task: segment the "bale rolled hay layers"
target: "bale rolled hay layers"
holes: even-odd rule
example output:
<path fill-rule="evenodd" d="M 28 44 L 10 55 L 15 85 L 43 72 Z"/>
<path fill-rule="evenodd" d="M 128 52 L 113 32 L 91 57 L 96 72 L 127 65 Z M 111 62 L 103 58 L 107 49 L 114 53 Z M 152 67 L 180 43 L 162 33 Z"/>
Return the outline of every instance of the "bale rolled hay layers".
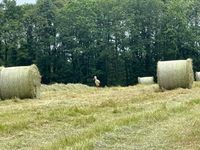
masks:
<path fill-rule="evenodd" d="M 1 70 L 5 67 L 1 66 L 0 69 L 0 73 L 1 71 Z"/>
<path fill-rule="evenodd" d="M 195 75 L 196 81 L 200 81 L 200 72 L 196 72 Z"/>
<path fill-rule="evenodd" d="M 138 83 L 141 84 L 154 84 L 154 78 L 152 77 L 138 77 Z"/>
<path fill-rule="evenodd" d="M 183 60 L 165 61 L 159 61 L 157 65 L 157 80 L 159 85 L 161 89 L 165 89 L 168 90 L 178 88 L 192 88 L 192 85 L 194 80 L 194 76 L 192 64 L 192 60 L 190 59 L 186 59 L 188 60 Z"/>
<path fill-rule="evenodd" d="M 15 98 L 15 97 L 23 99 L 24 98 L 35 98 L 39 97 L 40 91 L 41 82 L 41 78 L 40 74 L 36 65 L 32 65 L 30 66 L 10 67 L 6 68 L 2 68 L 1 72 L 0 73 L 0 95 L 1 99 L 4 99 Z"/>

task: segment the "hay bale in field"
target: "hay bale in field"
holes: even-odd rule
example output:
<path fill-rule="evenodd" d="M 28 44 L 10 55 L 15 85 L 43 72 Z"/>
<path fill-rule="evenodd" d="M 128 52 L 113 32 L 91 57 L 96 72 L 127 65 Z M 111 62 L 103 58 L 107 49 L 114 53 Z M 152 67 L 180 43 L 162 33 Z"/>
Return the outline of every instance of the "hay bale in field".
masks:
<path fill-rule="evenodd" d="M 196 72 L 195 75 L 196 81 L 200 81 L 200 72 Z"/>
<path fill-rule="evenodd" d="M 41 89 L 43 92 L 48 91 L 65 91 L 70 93 L 72 91 L 84 91 L 91 90 L 91 87 L 88 86 L 83 84 L 77 83 L 76 84 L 72 83 L 65 84 L 59 83 L 54 83 L 56 84 L 48 85 L 44 85 L 40 86 L 42 87 Z"/>
<path fill-rule="evenodd" d="M 138 83 L 141 84 L 154 84 L 154 77 L 138 77 Z"/>
<path fill-rule="evenodd" d="M 0 71 L 1 73 L 1 70 L 5 67 L 3 66 L 0 67 Z M 0 75 L 1 75 L 2 74 L 0 74 Z"/>
<path fill-rule="evenodd" d="M 0 73 L 0 95 L 1 99 L 7 99 L 16 97 L 19 98 L 34 98 L 38 97 L 40 93 L 41 79 L 41 78 L 40 74 L 36 65 L 33 65 L 29 66 L 11 67 L 6 68 L 2 68 L 1 72 Z"/>
<path fill-rule="evenodd" d="M 1 71 L 1 70 L 5 67 L 1 66 L 0 69 L 0 73 Z"/>
<path fill-rule="evenodd" d="M 192 85 L 194 80 L 194 76 L 192 64 L 192 60 L 190 59 L 186 59 L 188 60 L 183 60 L 165 61 L 159 61 L 157 65 L 157 75 L 158 83 L 161 89 L 164 89 L 168 90 L 178 88 L 192 88 Z"/>

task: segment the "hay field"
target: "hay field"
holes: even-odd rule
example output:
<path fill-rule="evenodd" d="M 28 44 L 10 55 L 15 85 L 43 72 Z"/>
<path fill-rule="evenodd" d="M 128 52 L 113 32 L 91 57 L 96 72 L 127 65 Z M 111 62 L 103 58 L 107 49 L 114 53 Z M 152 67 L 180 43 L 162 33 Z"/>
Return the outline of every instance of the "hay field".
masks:
<path fill-rule="evenodd" d="M 179 89 L 171 91 L 159 92 L 158 85 L 141 85 L 125 87 L 100 88 L 90 87 L 79 84 L 69 84 L 67 85 L 57 84 L 49 86 L 42 85 L 41 99 L 25 100 L 14 99 L 12 100 L 0 101 L 0 149 L 6 150 L 7 149 L 39 150 L 76 149 L 114 150 L 153 149 L 200 149 L 200 116 L 200 83 L 195 83 L 193 89 Z"/>

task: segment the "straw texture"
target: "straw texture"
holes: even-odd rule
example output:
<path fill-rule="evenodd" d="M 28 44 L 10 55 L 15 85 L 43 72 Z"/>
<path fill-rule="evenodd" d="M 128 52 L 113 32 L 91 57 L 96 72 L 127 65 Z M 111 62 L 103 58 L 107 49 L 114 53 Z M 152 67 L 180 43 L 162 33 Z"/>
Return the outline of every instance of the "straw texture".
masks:
<path fill-rule="evenodd" d="M 2 69 L 0 73 L 0 95 L 1 99 L 6 99 L 18 97 L 16 98 L 34 98 L 39 97 L 40 91 L 41 82 L 41 78 L 40 74 L 36 65 L 32 65 L 30 66 L 11 67 L 6 68 L 2 68 Z"/>
<path fill-rule="evenodd" d="M 154 77 L 138 77 L 138 83 L 141 84 L 154 84 Z"/>
<path fill-rule="evenodd" d="M 190 59 L 188 59 L 186 60 L 165 61 L 159 61 L 157 65 L 157 75 L 158 83 L 161 89 L 165 89 L 168 90 L 178 88 L 192 88 L 192 85 L 194 80 L 194 76 L 192 64 L 192 60 Z"/>
<path fill-rule="evenodd" d="M 200 72 L 196 72 L 195 75 L 196 81 L 200 81 Z"/>

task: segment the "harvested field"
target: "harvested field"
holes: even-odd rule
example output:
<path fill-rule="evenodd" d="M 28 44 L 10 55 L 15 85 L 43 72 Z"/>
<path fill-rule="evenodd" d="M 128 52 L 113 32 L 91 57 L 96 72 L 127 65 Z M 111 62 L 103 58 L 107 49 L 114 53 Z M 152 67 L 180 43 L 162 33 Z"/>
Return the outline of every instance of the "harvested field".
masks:
<path fill-rule="evenodd" d="M 40 99 L 28 99 L 22 100 L 16 99 L 0 101 L 0 145 L 1 149 L 19 149 L 26 150 L 44 149 L 48 150 L 59 149 L 81 149 L 112 150 L 125 149 L 125 150 L 140 149 L 199 149 L 200 133 L 200 83 L 195 83 L 193 89 L 178 89 L 170 91 L 160 92 L 158 85 L 141 85 L 125 87 L 97 88 L 79 84 L 70 84 L 66 85 L 62 84 L 46 85 L 42 85 L 41 90 L 41 95 Z"/>

